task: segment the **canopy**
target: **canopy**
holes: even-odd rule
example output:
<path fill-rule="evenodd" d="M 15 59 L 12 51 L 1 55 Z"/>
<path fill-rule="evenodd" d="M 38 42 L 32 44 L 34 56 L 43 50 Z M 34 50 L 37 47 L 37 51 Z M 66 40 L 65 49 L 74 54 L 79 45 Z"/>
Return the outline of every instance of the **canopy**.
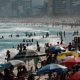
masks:
<path fill-rule="evenodd" d="M 78 64 L 76 65 L 80 65 L 80 57 L 74 57 L 72 58 L 67 59 L 59 64 L 63 65 L 70 66 Z"/>
<path fill-rule="evenodd" d="M 64 52 L 67 51 L 63 48 L 59 46 L 53 46 L 49 48 L 48 51 L 56 51 L 56 50 L 60 52 Z"/>
<path fill-rule="evenodd" d="M 58 53 L 57 59 L 60 60 L 65 57 L 68 56 L 72 55 L 76 57 L 79 57 L 79 54 L 71 51 L 66 51 L 66 52 L 59 54 Z"/>
<path fill-rule="evenodd" d="M 47 65 L 37 71 L 37 75 L 44 74 L 48 74 L 51 69 L 51 72 L 56 72 L 60 73 L 58 72 L 68 71 L 68 68 L 64 66 L 57 64 L 51 64 Z"/>
<path fill-rule="evenodd" d="M 9 60 L 17 59 L 18 60 L 25 60 L 34 59 L 42 56 L 46 56 L 46 53 L 44 53 L 32 50 L 25 50 L 21 52 L 20 52 L 16 55 L 10 58 Z"/>
<path fill-rule="evenodd" d="M 80 71 L 79 71 L 75 73 L 67 80 L 80 80 Z"/>

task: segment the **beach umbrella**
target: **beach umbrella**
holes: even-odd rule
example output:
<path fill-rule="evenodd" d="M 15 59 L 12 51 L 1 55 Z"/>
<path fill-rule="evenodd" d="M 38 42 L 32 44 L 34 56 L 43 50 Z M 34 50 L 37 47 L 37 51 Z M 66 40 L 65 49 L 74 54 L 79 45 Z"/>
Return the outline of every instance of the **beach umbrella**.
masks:
<path fill-rule="evenodd" d="M 70 58 L 75 57 L 73 56 L 68 56 L 61 59 L 61 61 L 63 61 Z"/>
<path fill-rule="evenodd" d="M 67 46 L 62 44 L 57 44 L 55 45 L 51 45 L 54 46 L 59 46 L 64 48 L 65 47 Z"/>
<path fill-rule="evenodd" d="M 9 59 L 10 60 L 14 60 L 15 59 L 20 60 L 24 60 L 35 59 L 39 57 L 46 56 L 46 53 L 38 52 L 40 51 L 29 50 L 25 50 L 21 52 L 20 52 L 14 56 Z"/>
<path fill-rule="evenodd" d="M 69 67 L 71 67 L 73 65 L 80 65 L 80 57 L 75 57 L 67 59 L 60 63 L 61 65 L 65 65 Z"/>
<path fill-rule="evenodd" d="M 0 59 L 0 67 L 6 62 L 8 62 L 4 59 Z"/>
<path fill-rule="evenodd" d="M 77 57 L 79 57 L 79 54 L 71 51 L 66 51 L 66 52 L 58 54 L 57 57 L 58 60 L 60 60 L 65 57 L 68 56 L 72 56 L 70 55 Z"/>
<path fill-rule="evenodd" d="M 37 75 L 44 74 L 48 74 L 50 72 L 48 71 L 54 72 L 58 72 L 56 73 L 68 71 L 68 68 L 64 66 L 57 64 L 49 64 L 45 66 L 37 71 Z"/>
<path fill-rule="evenodd" d="M 6 68 L 10 68 L 11 64 L 12 65 L 15 67 L 23 64 L 23 61 L 19 60 L 12 60 L 10 61 L 9 61 L 3 64 L 0 68 L 0 72 L 2 72 L 2 70 Z"/>
<path fill-rule="evenodd" d="M 63 48 L 59 46 L 53 46 L 49 48 L 48 51 L 55 51 L 63 52 L 67 51 Z"/>
<path fill-rule="evenodd" d="M 74 49 L 73 48 L 72 52 L 79 53 L 80 55 L 80 51 L 78 51 Z"/>
<path fill-rule="evenodd" d="M 71 77 L 67 79 L 70 80 L 80 80 L 80 71 L 79 71 L 75 73 L 71 76 L 69 76 Z"/>

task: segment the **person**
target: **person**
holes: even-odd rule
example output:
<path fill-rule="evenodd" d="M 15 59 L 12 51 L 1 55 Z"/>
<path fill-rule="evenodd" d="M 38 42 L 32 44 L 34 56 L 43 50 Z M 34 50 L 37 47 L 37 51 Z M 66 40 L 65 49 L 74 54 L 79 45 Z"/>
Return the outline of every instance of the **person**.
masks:
<path fill-rule="evenodd" d="M 23 39 L 23 42 L 25 42 L 25 39 Z"/>
<path fill-rule="evenodd" d="M 26 47 L 23 43 L 23 50 L 26 50 Z"/>
<path fill-rule="evenodd" d="M 13 71 L 14 70 L 14 66 L 12 64 L 10 67 L 10 71 L 9 72 L 11 76 L 15 79 L 16 76 L 15 75 Z"/>
<path fill-rule="evenodd" d="M 7 58 L 4 58 L 7 60 L 7 62 L 10 57 L 10 51 L 8 49 L 6 53 L 8 54 L 6 54 Z"/>
<path fill-rule="evenodd" d="M 27 44 L 26 44 L 28 48 L 29 43 L 28 45 L 28 41 Z"/>
<path fill-rule="evenodd" d="M 23 51 L 22 50 L 22 46 L 24 45 L 20 44 L 20 48 L 19 52 Z"/>
<path fill-rule="evenodd" d="M 40 46 L 38 44 L 37 49 L 39 52 L 40 50 Z"/>
<path fill-rule="evenodd" d="M 64 32 L 64 38 L 65 36 L 65 30 Z"/>
<path fill-rule="evenodd" d="M 9 74 L 9 69 L 5 68 L 7 69 L 4 69 L 4 74 L 2 78 L 4 79 L 2 80 L 14 80 L 12 76 Z"/>
<path fill-rule="evenodd" d="M 19 45 L 18 43 L 17 50 L 19 50 Z"/>
<path fill-rule="evenodd" d="M 32 41 L 33 43 L 33 39 L 32 37 Z"/>
<path fill-rule="evenodd" d="M 47 56 L 47 64 L 51 63 L 52 59 L 52 54 L 49 54 L 48 58 Z"/>
<path fill-rule="evenodd" d="M 49 76 L 49 79 L 51 79 L 52 73 L 50 69 L 48 76 Z"/>
<path fill-rule="evenodd" d="M 68 48 L 69 51 L 71 51 L 72 47 L 71 43 L 69 43 Z"/>
<path fill-rule="evenodd" d="M 37 65 L 39 61 L 39 58 L 35 58 L 37 59 L 34 59 L 35 71 L 39 70 L 38 69 L 38 66 Z"/>
<path fill-rule="evenodd" d="M 39 70 L 38 69 L 38 66 L 37 65 L 40 59 L 41 63 L 42 61 L 40 57 L 39 57 L 35 59 L 34 59 L 35 71 Z"/>
<path fill-rule="evenodd" d="M 43 37 L 44 39 L 44 34 Z"/>
<path fill-rule="evenodd" d="M 4 38 L 2 35 L 2 40 Z"/>
<path fill-rule="evenodd" d="M 37 47 L 39 44 L 37 40 L 36 43 Z"/>
<path fill-rule="evenodd" d="M 25 79 L 21 74 L 19 71 L 17 74 L 17 78 L 14 80 L 25 80 Z"/>
<path fill-rule="evenodd" d="M 59 42 L 56 43 L 59 45 Z"/>
<path fill-rule="evenodd" d="M 28 77 L 28 80 L 35 80 L 34 75 L 33 77 L 32 75 Z"/>
<path fill-rule="evenodd" d="M 79 42 L 78 49 L 80 52 L 80 44 Z"/>
<path fill-rule="evenodd" d="M 23 70 L 21 71 L 22 75 L 28 74 L 28 72 L 26 66 L 25 65 L 23 66 L 22 67 Z"/>
<path fill-rule="evenodd" d="M 11 33 L 11 37 L 12 39 L 12 35 Z"/>
<path fill-rule="evenodd" d="M 63 40 L 62 39 L 60 44 L 63 44 Z"/>

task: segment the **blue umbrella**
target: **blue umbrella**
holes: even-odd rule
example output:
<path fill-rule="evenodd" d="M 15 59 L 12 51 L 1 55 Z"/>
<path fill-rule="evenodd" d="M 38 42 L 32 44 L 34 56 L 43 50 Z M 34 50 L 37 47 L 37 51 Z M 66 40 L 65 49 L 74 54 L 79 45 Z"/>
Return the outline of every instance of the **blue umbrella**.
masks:
<path fill-rule="evenodd" d="M 67 51 L 63 48 L 59 46 L 53 46 L 47 50 L 50 51 L 56 51 L 56 50 L 60 52 L 64 52 Z"/>
<path fill-rule="evenodd" d="M 47 65 L 37 71 L 37 75 L 44 74 L 48 74 L 51 69 L 51 72 L 55 72 L 60 73 L 58 72 L 62 72 L 66 71 L 64 72 L 68 71 L 68 68 L 64 66 L 57 64 L 51 64 Z"/>
<path fill-rule="evenodd" d="M 72 52 L 79 53 L 80 55 L 80 51 L 78 51 L 74 49 L 73 48 Z"/>
<path fill-rule="evenodd" d="M 68 56 L 61 59 L 61 61 L 63 61 L 70 58 L 75 57 L 73 56 Z"/>

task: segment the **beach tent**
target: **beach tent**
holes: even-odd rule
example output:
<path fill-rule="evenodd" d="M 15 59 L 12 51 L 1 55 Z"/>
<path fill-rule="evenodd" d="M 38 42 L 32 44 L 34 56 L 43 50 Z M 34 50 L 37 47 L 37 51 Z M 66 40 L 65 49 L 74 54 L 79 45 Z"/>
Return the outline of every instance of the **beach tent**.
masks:
<path fill-rule="evenodd" d="M 80 65 L 80 57 L 75 57 L 67 59 L 60 63 L 61 65 L 65 65 L 70 68 L 73 66 L 71 65 Z"/>
<path fill-rule="evenodd" d="M 68 71 L 68 68 L 64 66 L 57 64 L 49 64 L 45 66 L 37 71 L 37 75 L 44 74 L 48 74 L 51 70 L 51 72 L 55 72 L 59 73 L 60 72 L 64 72 Z"/>
<path fill-rule="evenodd" d="M 2 72 L 2 70 L 6 68 L 10 68 L 11 64 L 12 65 L 15 67 L 23 64 L 23 61 L 17 60 L 12 60 L 10 61 L 9 61 L 3 64 L 0 68 L 0 72 Z"/>
<path fill-rule="evenodd" d="M 49 48 L 48 51 L 56 51 L 56 50 L 60 52 L 65 52 L 66 51 L 63 47 L 57 46 L 53 46 Z"/>
<path fill-rule="evenodd" d="M 79 71 L 75 73 L 71 76 L 70 77 L 68 80 L 80 80 L 80 71 Z"/>
<path fill-rule="evenodd" d="M 66 52 L 58 54 L 57 59 L 60 60 L 65 57 L 68 56 L 72 56 L 70 55 L 77 57 L 79 57 L 79 54 L 71 51 L 66 51 Z"/>
<path fill-rule="evenodd" d="M 14 56 L 8 59 L 11 60 L 17 60 L 15 59 L 20 60 L 26 60 L 35 59 L 39 57 L 46 56 L 46 53 L 38 52 L 40 51 L 29 50 L 25 50 L 21 52 L 20 52 Z"/>

